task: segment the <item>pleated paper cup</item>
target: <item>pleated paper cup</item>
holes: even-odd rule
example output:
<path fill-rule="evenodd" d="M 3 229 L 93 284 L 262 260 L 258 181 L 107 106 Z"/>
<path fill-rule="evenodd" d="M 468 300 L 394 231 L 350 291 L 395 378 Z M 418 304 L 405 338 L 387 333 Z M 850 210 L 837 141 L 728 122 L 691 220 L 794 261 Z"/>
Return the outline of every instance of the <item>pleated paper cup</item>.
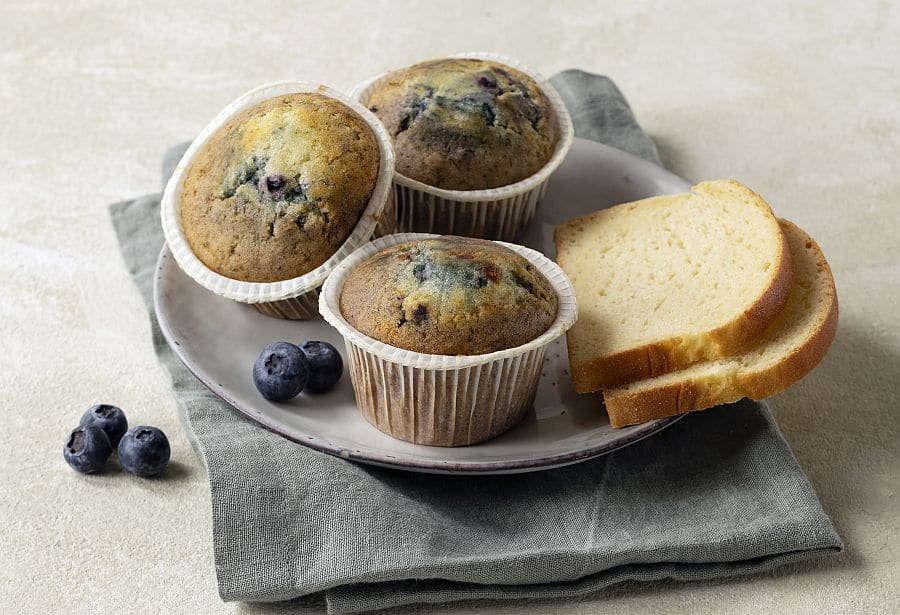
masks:
<path fill-rule="evenodd" d="M 169 248 L 182 270 L 201 286 L 223 297 L 251 305 L 261 312 L 270 316 L 287 319 L 309 319 L 318 317 L 318 302 L 319 290 L 325 279 L 338 264 L 358 247 L 369 241 L 391 197 L 391 180 L 394 168 L 394 158 L 392 140 L 383 126 L 367 108 L 342 93 L 322 85 L 299 81 L 285 81 L 266 84 L 250 90 L 225 108 L 204 128 L 185 153 L 167 184 L 161 203 L 162 226 Z M 199 152 L 214 134 L 237 114 L 271 98 L 296 93 L 315 93 L 334 99 L 346 105 L 360 116 L 372 130 L 379 147 L 379 171 L 372 194 L 357 223 L 348 237 L 333 255 L 322 264 L 304 275 L 278 282 L 247 282 L 226 277 L 210 269 L 194 254 L 184 234 L 181 219 L 181 204 L 184 182 L 187 171 Z"/>
<path fill-rule="evenodd" d="M 560 126 L 560 137 L 551 158 L 538 172 L 518 182 L 503 187 L 479 190 L 450 190 L 433 187 L 395 171 L 392 187 L 396 212 L 396 232 L 424 232 L 507 241 L 513 241 L 518 233 L 529 224 L 545 192 L 549 178 L 563 161 L 573 143 L 574 130 L 571 118 L 559 95 L 547 79 L 538 72 L 507 56 L 485 52 L 467 52 L 448 56 L 454 58 L 490 60 L 515 68 L 531 77 L 547 97 Z M 384 73 L 358 84 L 351 92 L 351 97 L 365 105 L 374 89 L 395 73 Z"/>
<path fill-rule="evenodd" d="M 557 316 L 547 331 L 526 344 L 486 354 L 452 356 L 414 352 L 389 345 L 363 334 L 348 323 L 340 311 L 340 298 L 347 275 L 359 264 L 382 249 L 407 241 L 442 237 L 434 234 L 403 233 L 382 237 L 357 249 L 333 271 L 324 284 L 319 301 L 319 309 L 326 321 L 340 332 L 346 343 L 348 367 L 358 407 L 365 418 L 380 431 L 399 439 L 418 444 L 449 447 L 475 444 L 503 433 L 521 421 L 532 405 L 540 378 L 545 351 L 548 345 L 572 326 L 578 317 L 575 296 L 571 283 L 560 267 L 539 252 L 519 245 L 496 242 L 524 257 L 546 277 L 559 297 Z"/>

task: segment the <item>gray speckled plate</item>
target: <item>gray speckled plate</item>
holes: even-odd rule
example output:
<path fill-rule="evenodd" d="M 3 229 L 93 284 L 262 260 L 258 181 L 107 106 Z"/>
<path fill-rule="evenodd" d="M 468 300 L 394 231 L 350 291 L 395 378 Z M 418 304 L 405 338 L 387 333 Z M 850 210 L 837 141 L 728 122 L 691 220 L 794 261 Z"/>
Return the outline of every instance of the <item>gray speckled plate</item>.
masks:
<path fill-rule="evenodd" d="M 333 391 L 320 396 L 301 395 L 286 404 L 268 402 L 258 394 L 251 380 L 251 366 L 261 348 L 271 341 L 282 339 L 298 343 L 311 339 L 326 340 L 342 350 L 344 345 L 338 333 L 323 321 L 284 321 L 264 316 L 252 308 L 215 295 L 196 284 L 181 271 L 165 247 L 158 262 L 154 291 L 155 308 L 164 337 L 189 370 L 218 396 L 261 425 L 303 445 L 356 461 L 413 471 L 443 473 L 515 473 L 560 467 L 593 458 L 633 443 L 670 425 L 677 417 L 616 430 L 610 426 L 599 394 L 577 396 L 569 380 L 564 336 L 548 347 L 544 373 L 532 412 L 520 425 L 495 439 L 469 447 L 443 448 L 414 445 L 385 436 L 364 420 L 357 411 L 347 374 Z M 566 160 L 550 180 L 545 198 L 523 242 L 554 257 L 553 228 L 565 219 L 617 203 L 690 189 L 690 185 L 679 177 L 634 156 L 591 141 L 577 139 Z"/>

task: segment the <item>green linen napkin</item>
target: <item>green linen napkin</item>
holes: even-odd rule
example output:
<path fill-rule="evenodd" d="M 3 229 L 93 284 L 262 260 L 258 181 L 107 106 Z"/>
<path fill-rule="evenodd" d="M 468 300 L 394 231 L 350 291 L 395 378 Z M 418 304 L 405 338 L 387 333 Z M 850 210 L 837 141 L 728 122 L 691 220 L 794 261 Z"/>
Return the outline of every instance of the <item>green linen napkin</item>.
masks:
<path fill-rule="evenodd" d="M 460 600 L 565 597 L 595 592 L 625 580 L 711 579 L 764 571 L 782 564 L 841 550 L 841 542 L 765 405 L 746 400 L 721 409 L 689 415 L 657 435 L 599 459 L 566 468 L 520 475 L 475 477 L 423 475 L 356 464 L 306 448 L 257 426 L 212 394 L 183 368 L 162 337 L 152 310 L 151 288 L 155 262 L 163 241 L 159 220 L 159 194 L 113 205 L 110 212 L 126 263 L 149 307 L 156 352 L 170 374 L 185 427 L 206 466 L 210 480 L 214 552 L 219 590 L 223 600 L 278 601 L 305 596 L 324 601 L 330 613 L 347 613 L 415 603 L 440 603 Z M 641 131 L 621 93 L 609 79 L 577 71 L 565 71 L 552 79 L 573 114 L 577 135 L 599 140 L 658 162 L 653 142 Z M 164 166 L 167 178 L 184 147 L 173 151 Z"/>

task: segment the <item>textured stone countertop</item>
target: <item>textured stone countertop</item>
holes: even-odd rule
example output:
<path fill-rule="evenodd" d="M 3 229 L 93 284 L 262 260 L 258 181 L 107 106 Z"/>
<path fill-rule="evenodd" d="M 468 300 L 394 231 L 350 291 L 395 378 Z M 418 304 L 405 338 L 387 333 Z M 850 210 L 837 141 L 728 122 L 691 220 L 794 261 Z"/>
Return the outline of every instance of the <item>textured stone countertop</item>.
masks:
<path fill-rule="evenodd" d="M 619 84 L 671 170 L 691 180 L 735 177 L 766 196 L 778 214 L 797 222 L 820 242 L 834 270 L 841 304 L 840 330 L 829 355 L 811 375 L 772 401 L 779 424 L 846 545 L 845 553 L 755 577 L 711 583 L 632 585 L 573 601 L 463 604 L 441 612 L 566 613 L 757 612 L 895 612 L 900 601 L 900 112 L 900 3 L 734 2 L 457 2 L 236 3 L 228 8 L 207 0 L 121 3 L 95 0 L 67 3 L 6 0 L 0 4 L 0 175 L 6 197 L 0 201 L 0 437 L 0 603 L 6 613 L 92 612 L 239 613 L 291 612 L 302 607 L 222 603 L 217 595 L 211 544 L 209 496 L 204 472 L 179 423 L 169 381 L 153 355 L 146 312 L 122 262 L 107 212 L 108 203 L 160 190 L 160 157 L 168 146 L 191 137 L 228 102 L 256 83 L 297 77 L 345 88 L 376 72 L 456 51 L 482 49 L 512 54 L 549 75 L 570 66 L 607 74 Z M 143 481 L 115 473 L 98 482 L 69 471 L 60 455 L 65 434 L 88 405 L 100 400 L 116 402 L 142 422 L 157 425 L 171 435 L 175 463 L 164 481 Z"/>

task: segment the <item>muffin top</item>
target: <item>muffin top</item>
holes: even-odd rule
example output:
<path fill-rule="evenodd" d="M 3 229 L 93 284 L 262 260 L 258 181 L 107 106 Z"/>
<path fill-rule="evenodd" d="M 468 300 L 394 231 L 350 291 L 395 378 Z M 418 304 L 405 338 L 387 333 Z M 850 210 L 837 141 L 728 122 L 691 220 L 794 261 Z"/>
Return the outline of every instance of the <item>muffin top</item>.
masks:
<path fill-rule="evenodd" d="M 382 122 L 394 139 L 397 172 L 434 187 L 457 190 L 473 190 L 500 187 L 525 179 L 543 167 L 551 158 L 560 135 L 560 127 L 549 100 L 532 78 L 520 71 L 493 61 L 470 59 L 446 59 L 421 63 L 394 73 L 374 88 L 366 103 Z"/>
<path fill-rule="evenodd" d="M 271 282 L 289 279 L 308 273 L 331 257 L 351 233 L 374 190 L 379 168 L 379 147 L 375 136 L 360 116 L 337 100 L 316 93 L 300 93 L 274 97 L 239 113 L 211 136 L 187 170 L 181 204 L 182 227 L 191 249 L 205 265 L 223 276 L 249 282 Z"/>
<path fill-rule="evenodd" d="M 446 237 L 405 242 L 385 249 L 366 259 L 347 275 L 340 297 L 340 309 L 345 319 L 360 332 L 390 345 L 421 353 L 451 355 L 476 355 L 516 347 L 534 339 L 548 329 L 557 316 L 558 296 L 548 280 L 528 260 L 505 247 L 490 241 L 457 237 Z"/>

